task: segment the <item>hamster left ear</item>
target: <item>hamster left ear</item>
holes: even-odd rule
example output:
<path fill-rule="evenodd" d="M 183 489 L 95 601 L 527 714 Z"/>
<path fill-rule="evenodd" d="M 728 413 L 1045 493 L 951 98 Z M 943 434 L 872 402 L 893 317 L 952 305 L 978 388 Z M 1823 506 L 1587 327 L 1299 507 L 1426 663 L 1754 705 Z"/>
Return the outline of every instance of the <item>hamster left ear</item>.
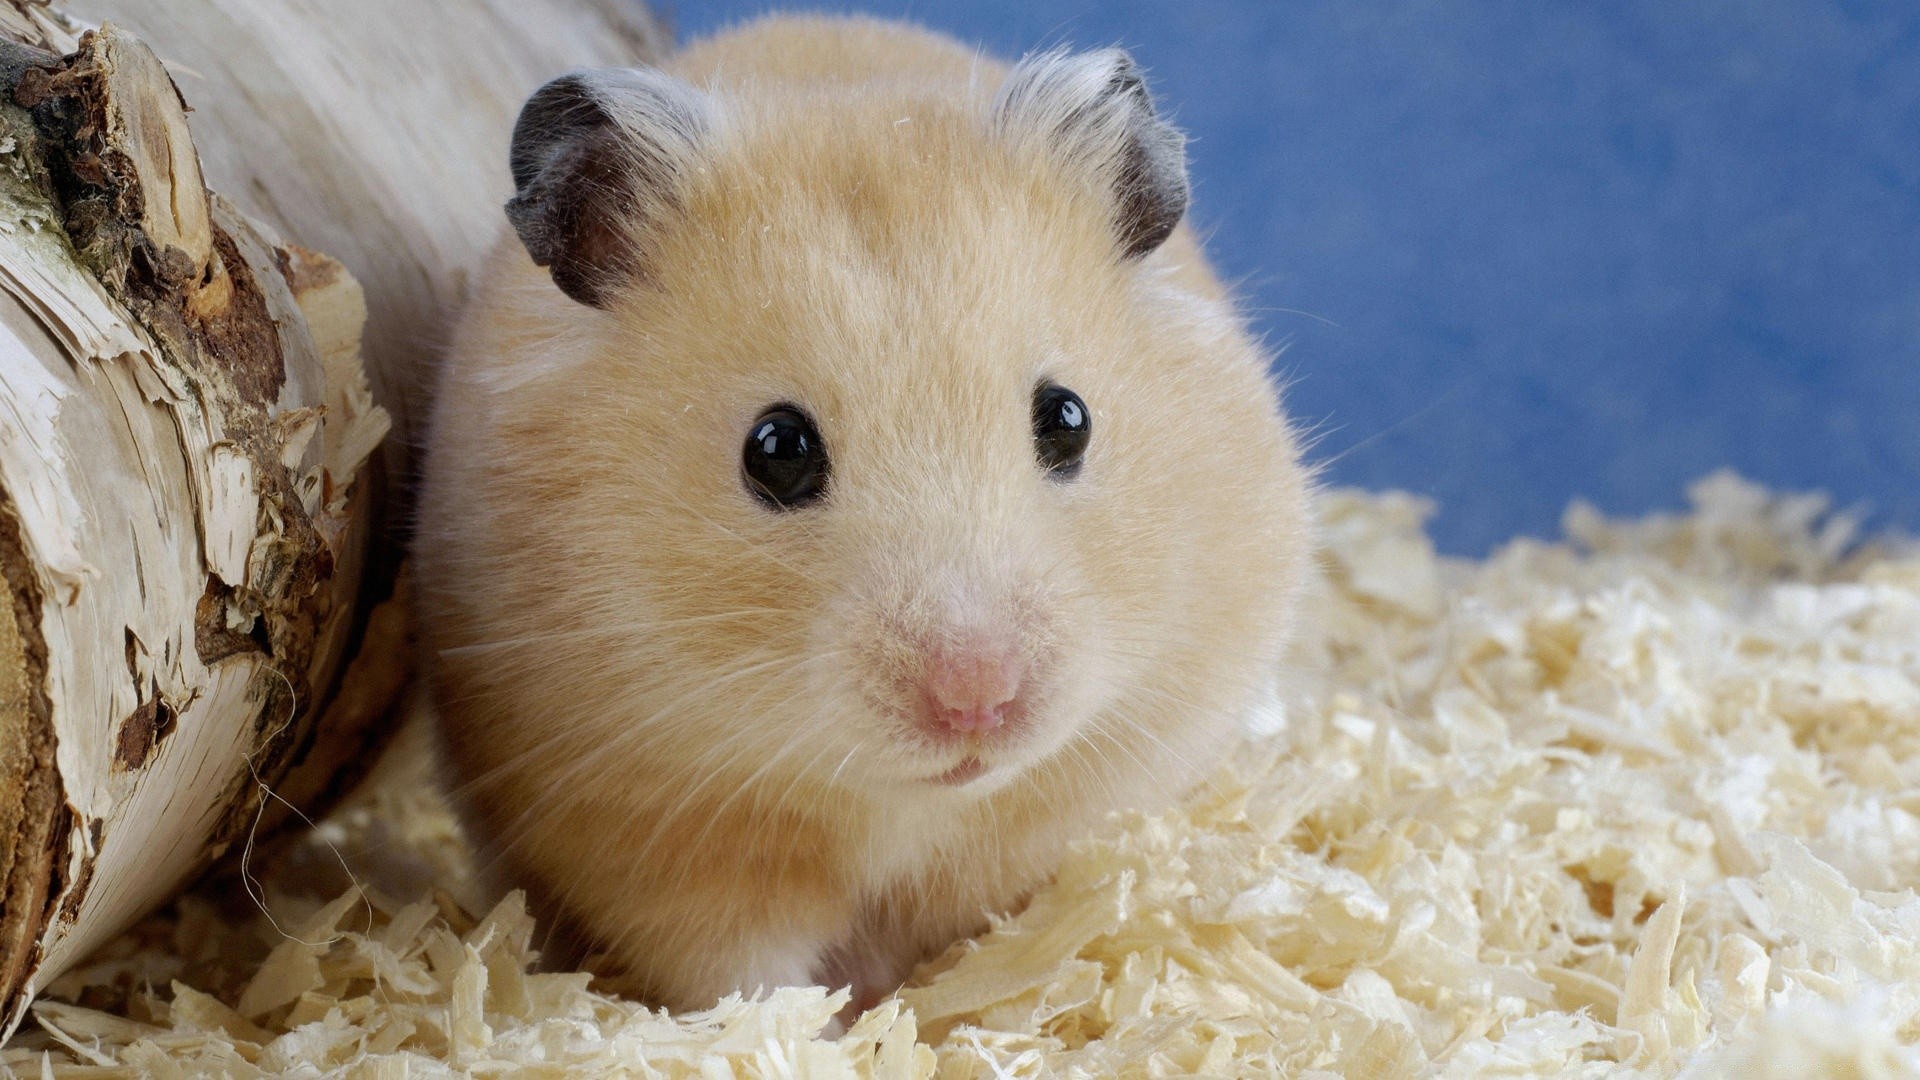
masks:
<path fill-rule="evenodd" d="M 678 206 L 676 188 L 681 174 L 696 167 L 701 145 L 715 125 L 717 110 L 710 96 L 657 70 L 639 68 L 583 70 L 559 77 L 537 90 L 523 107 L 511 137 L 510 168 L 518 192 L 506 205 L 507 216 L 535 264 L 549 268 L 554 281 L 569 297 L 589 306 L 605 307 L 616 288 L 646 276 L 645 232 Z"/>
<path fill-rule="evenodd" d="M 1163 244 L 1182 218 L 1190 198 L 1182 133 L 1157 116 L 1137 63 L 1122 49 L 1107 49 L 1087 53 L 1049 52 L 1026 57 L 1010 73 L 992 103 L 992 121 L 1007 137 L 1041 140 L 1048 150 L 1092 171 L 1110 185 L 1116 200 L 1114 227 L 1124 257 L 1140 258 Z"/>

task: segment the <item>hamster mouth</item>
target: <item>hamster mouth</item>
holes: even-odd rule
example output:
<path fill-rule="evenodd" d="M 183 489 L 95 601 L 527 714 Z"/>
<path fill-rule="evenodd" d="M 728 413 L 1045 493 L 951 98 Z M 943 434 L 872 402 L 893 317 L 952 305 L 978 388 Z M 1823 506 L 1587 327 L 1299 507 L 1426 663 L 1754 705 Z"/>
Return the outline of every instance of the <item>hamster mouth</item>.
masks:
<path fill-rule="evenodd" d="M 936 776 L 928 778 L 929 783 L 954 787 L 961 786 L 981 776 L 987 771 L 987 767 L 978 757 L 970 755 L 950 769 Z"/>

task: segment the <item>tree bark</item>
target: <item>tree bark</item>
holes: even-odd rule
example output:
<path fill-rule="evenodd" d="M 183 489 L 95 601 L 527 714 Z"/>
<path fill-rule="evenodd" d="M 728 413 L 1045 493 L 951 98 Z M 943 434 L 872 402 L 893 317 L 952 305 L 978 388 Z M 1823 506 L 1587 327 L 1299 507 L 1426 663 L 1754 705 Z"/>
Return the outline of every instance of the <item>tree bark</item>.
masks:
<path fill-rule="evenodd" d="M 571 69 L 658 60 L 668 37 L 642 0 L 97 0 L 66 0 L 62 6 L 90 23 L 108 19 L 139 34 L 170 67 L 194 108 L 195 130 L 210 186 L 287 237 L 329 251 L 365 286 L 369 311 L 364 350 L 376 400 L 390 411 L 396 429 L 385 448 L 390 518 L 403 525 L 409 450 L 425 408 L 428 366 L 446 339 L 445 327 L 465 298 L 468 275 L 505 231 L 504 203 L 514 193 L 507 165 L 508 136 L 521 105 L 540 84 Z M 47 11 L 30 0 L 0 0 L 0 13 L 12 5 Z"/>
<path fill-rule="evenodd" d="M 0 1023 L 12 1030 L 37 986 L 166 897 L 215 857 L 248 839 L 266 799 L 323 737 L 359 737 L 378 711 L 356 698 L 357 717 L 325 714 L 357 634 L 370 505 L 365 465 L 388 428 L 359 367 L 359 289 L 335 261 L 281 242 L 203 188 L 182 101 L 157 59 L 135 37 L 111 28 L 86 36 L 66 58 L 15 45 L 4 50 L 5 104 L 0 104 L 0 570 L 10 602 L 0 622 Z"/>
<path fill-rule="evenodd" d="M 16 1027 L 35 991 L 224 854 L 266 833 L 295 806 L 315 812 L 370 765 L 411 667 L 403 589 L 395 591 L 407 495 L 409 418 L 424 414 L 425 368 L 464 296 L 467 272 L 502 232 L 507 137 L 521 101 L 542 81 L 567 69 L 656 58 L 665 37 L 639 0 L 276 0 L 72 0 L 0 0 L 0 150 L 0 600 L 0 831 L 0 1038 Z M 344 264 L 281 241 L 275 233 L 330 249 Z M 102 18 L 127 27 L 83 37 Z"/>

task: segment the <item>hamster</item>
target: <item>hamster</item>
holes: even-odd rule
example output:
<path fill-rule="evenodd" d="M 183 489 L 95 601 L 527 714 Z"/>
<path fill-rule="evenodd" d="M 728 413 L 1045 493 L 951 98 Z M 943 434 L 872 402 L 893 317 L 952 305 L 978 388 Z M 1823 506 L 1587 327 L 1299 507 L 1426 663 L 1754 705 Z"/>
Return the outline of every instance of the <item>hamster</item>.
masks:
<path fill-rule="evenodd" d="M 687 47 L 661 69 L 580 70 L 544 86 L 527 102 L 511 141 L 511 230 L 484 270 L 441 373 L 423 472 L 414 564 L 441 733 L 472 827 L 503 873 L 650 1002 L 682 1010 L 776 985 L 851 985 L 862 1004 L 895 989 L 918 962 L 1017 906 L 1111 810 L 1164 806 L 1204 777 L 1234 743 L 1240 717 L 1272 690 L 1311 548 L 1306 473 L 1260 349 L 1182 223 L 1189 197 L 1182 136 L 1156 113 L 1135 63 L 1121 50 L 1040 53 L 1008 67 L 927 31 L 866 19 L 772 17 Z"/>

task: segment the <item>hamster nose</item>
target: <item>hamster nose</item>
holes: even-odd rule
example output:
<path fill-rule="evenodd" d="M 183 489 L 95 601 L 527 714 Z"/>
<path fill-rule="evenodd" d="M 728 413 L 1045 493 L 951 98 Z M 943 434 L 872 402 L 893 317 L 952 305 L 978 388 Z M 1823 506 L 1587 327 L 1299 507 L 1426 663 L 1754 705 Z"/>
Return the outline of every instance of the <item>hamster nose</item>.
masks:
<path fill-rule="evenodd" d="M 1019 705 L 1019 695 L 1025 675 L 1025 664 L 1011 647 L 977 640 L 934 648 L 929 655 L 923 701 L 927 726 L 939 734 L 970 735 L 992 731 L 1013 718 Z"/>

